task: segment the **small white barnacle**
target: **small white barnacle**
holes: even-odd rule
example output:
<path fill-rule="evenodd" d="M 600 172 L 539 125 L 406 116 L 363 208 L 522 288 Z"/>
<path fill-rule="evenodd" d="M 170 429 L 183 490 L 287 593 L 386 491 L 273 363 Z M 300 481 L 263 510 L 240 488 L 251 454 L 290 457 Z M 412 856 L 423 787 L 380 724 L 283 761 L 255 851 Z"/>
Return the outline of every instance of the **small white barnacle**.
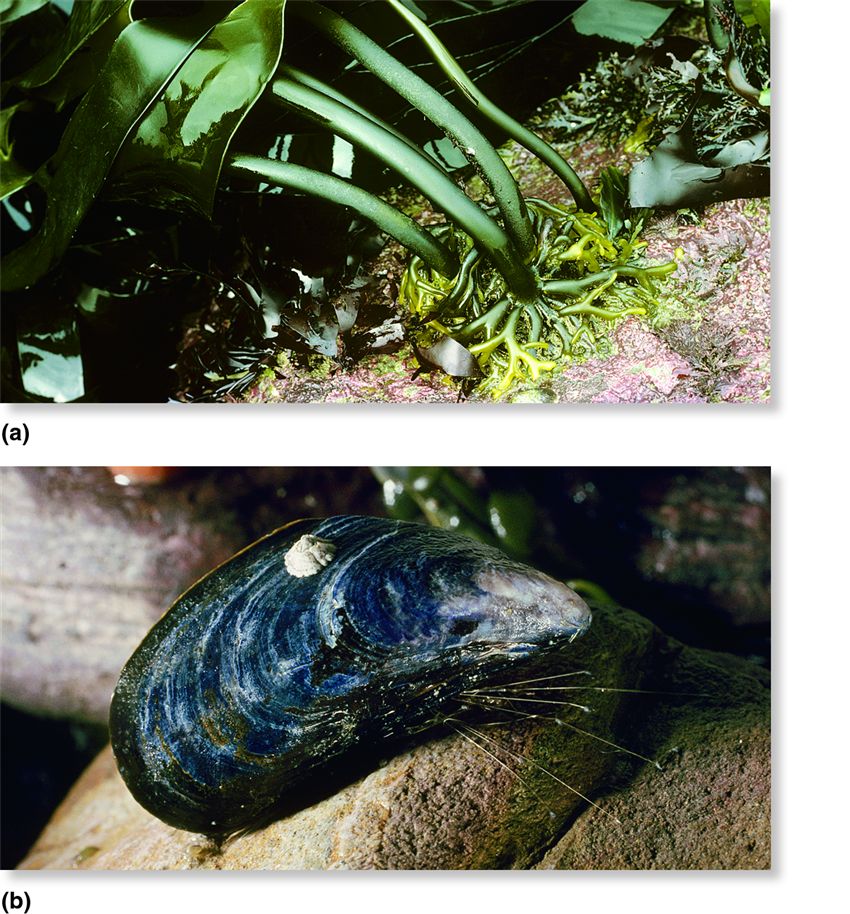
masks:
<path fill-rule="evenodd" d="M 331 562 L 336 552 L 336 546 L 331 542 L 310 534 L 305 534 L 291 546 L 284 556 L 285 566 L 290 575 L 300 578 L 314 575 Z"/>

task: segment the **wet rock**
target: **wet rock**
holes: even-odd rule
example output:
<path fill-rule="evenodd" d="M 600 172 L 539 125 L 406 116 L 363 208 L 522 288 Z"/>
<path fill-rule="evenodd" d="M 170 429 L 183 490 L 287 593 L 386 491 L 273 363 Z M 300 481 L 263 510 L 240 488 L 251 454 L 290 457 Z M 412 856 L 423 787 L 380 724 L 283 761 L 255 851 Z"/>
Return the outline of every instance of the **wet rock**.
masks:
<path fill-rule="evenodd" d="M 592 670 L 594 685 L 621 688 L 637 687 L 688 694 L 666 695 L 591 691 L 566 693 L 594 707 L 591 715 L 570 707 L 558 710 L 563 724 L 542 717 L 497 727 L 454 725 L 461 731 L 402 753 L 336 793 L 255 832 L 234 837 L 218 848 L 203 837 L 167 827 L 138 806 L 122 783 L 108 750 L 97 758 L 60 807 L 22 865 L 26 868 L 416 869 L 570 867 L 660 867 L 757 868 L 769 866 L 769 694 L 765 672 L 737 658 L 683 647 L 640 617 L 623 609 L 598 610 L 589 634 L 569 647 L 553 669 Z M 664 763 L 664 771 L 580 732 L 591 731 Z M 551 705 L 537 708 L 548 717 Z M 579 793 L 599 804 L 593 808 Z"/>
<path fill-rule="evenodd" d="M 561 560 L 558 566 L 577 569 L 571 573 L 592 579 L 609 591 L 617 601 L 634 607 L 671 634 L 693 645 L 768 657 L 771 598 L 771 481 L 769 468 L 658 468 L 638 469 L 571 468 L 560 471 L 560 481 L 549 476 L 529 480 L 535 497 L 556 528 L 550 539 L 571 551 L 567 561 Z"/>
<path fill-rule="evenodd" d="M 663 767 L 662 772 L 646 766 L 626 785 L 611 792 L 605 805 L 607 816 L 591 809 L 582 813 L 560 841 L 543 857 L 539 869 L 770 869 L 771 862 L 770 727 L 766 680 L 757 668 L 727 655 L 688 648 L 680 652 L 672 645 L 672 652 L 660 652 L 651 681 L 670 690 L 729 689 L 729 702 L 724 708 L 709 702 L 668 702 L 634 714 L 623 729 L 623 740 L 639 752 L 656 751 Z"/>
<path fill-rule="evenodd" d="M 649 527 L 641 537 L 635 558 L 638 571 L 648 581 L 658 581 L 692 599 L 696 596 L 735 626 L 749 626 L 770 622 L 770 472 L 768 468 L 716 468 L 693 474 L 683 472 L 644 486 L 639 514 Z"/>
<path fill-rule="evenodd" d="M 115 484 L 106 469 L 5 470 L 3 474 L 2 550 L 3 588 L 2 691 L 4 700 L 31 711 L 103 722 L 117 673 L 142 636 L 186 584 L 237 548 L 243 536 L 236 525 L 197 516 L 169 489 L 150 489 L 133 494 Z"/>

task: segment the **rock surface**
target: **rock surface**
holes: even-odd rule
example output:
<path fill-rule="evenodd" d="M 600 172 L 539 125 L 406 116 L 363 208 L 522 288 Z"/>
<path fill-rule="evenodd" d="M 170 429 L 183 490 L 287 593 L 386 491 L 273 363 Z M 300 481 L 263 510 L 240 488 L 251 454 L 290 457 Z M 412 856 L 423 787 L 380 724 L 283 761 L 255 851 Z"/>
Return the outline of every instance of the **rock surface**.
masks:
<path fill-rule="evenodd" d="M 613 608 L 598 608 L 589 634 L 567 648 L 554 670 L 590 670 L 593 675 L 567 681 L 626 689 L 638 688 L 688 694 L 642 694 L 592 691 L 565 692 L 566 698 L 591 705 L 593 714 L 541 703 L 538 719 L 522 719 L 517 702 L 499 717 L 518 721 L 495 728 L 454 723 L 459 732 L 406 751 L 335 794 L 259 830 L 229 839 L 220 850 L 204 837 L 176 830 L 153 818 L 135 802 L 119 778 L 108 749 L 96 759 L 64 801 L 21 866 L 27 868 L 257 869 L 376 868 L 406 869 L 501 868 L 762 868 L 770 866 L 770 791 L 769 690 L 765 671 L 738 658 L 682 647 L 635 613 Z M 663 771 L 580 732 L 591 732 L 663 762 Z M 564 724 L 548 719 L 554 707 Z M 575 790 L 599 804 L 592 808 Z"/>
<path fill-rule="evenodd" d="M 680 653 L 675 650 L 655 669 L 666 687 L 701 690 L 711 681 L 716 689 L 728 688 L 729 706 L 680 702 L 627 721 L 621 735 L 626 744 L 641 752 L 652 752 L 654 747 L 663 747 L 658 755 L 663 771 L 644 766 L 626 788 L 611 796 L 605 807 L 621 824 L 592 810 L 583 812 L 570 829 L 544 857 L 539 869 L 768 869 L 771 865 L 771 818 L 769 705 L 762 691 L 762 676 L 741 676 L 743 662 L 723 654 L 686 648 Z"/>
<path fill-rule="evenodd" d="M 747 655 L 769 656 L 769 629 L 771 614 L 771 476 L 769 467 L 735 467 L 575 468 L 537 476 L 529 482 L 536 502 L 554 529 L 549 538 L 572 554 L 559 562 L 566 576 L 588 577 L 609 590 L 614 599 L 643 613 L 670 634 L 690 644 Z"/>
<path fill-rule="evenodd" d="M 639 574 L 648 582 L 658 582 L 692 602 L 707 606 L 735 627 L 769 623 L 771 603 L 771 564 L 770 469 L 756 468 L 708 468 L 697 474 L 685 472 L 658 477 L 642 487 L 637 512 L 648 528 L 640 538 L 632 560 Z"/>

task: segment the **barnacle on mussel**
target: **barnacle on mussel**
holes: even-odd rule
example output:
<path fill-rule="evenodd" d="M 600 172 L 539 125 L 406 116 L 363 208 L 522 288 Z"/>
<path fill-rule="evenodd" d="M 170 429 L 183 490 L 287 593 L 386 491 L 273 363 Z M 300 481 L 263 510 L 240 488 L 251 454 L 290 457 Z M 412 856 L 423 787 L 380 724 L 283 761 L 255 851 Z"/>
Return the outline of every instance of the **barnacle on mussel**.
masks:
<path fill-rule="evenodd" d="M 521 660 L 584 632 L 591 618 L 587 605 L 567 586 L 488 547 L 449 531 L 380 518 L 345 516 L 298 521 L 270 534 L 207 575 L 181 597 L 148 634 L 122 671 L 111 705 L 110 731 L 119 770 L 136 799 L 156 816 L 177 827 L 211 835 L 227 835 L 258 823 L 292 787 L 344 763 L 344 756 L 363 743 L 397 739 L 429 725 L 458 693 L 493 677 Z"/>

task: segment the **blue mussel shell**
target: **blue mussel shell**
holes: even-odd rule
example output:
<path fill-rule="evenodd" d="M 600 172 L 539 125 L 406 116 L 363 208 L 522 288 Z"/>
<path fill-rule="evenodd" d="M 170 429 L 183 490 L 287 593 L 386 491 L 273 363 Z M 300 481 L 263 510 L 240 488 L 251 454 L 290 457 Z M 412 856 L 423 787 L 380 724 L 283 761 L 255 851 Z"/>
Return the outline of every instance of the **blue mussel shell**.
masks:
<path fill-rule="evenodd" d="M 446 530 L 379 518 L 346 516 L 295 522 L 263 538 L 200 580 L 156 624 L 125 666 L 115 690 L 110 715 L 111 737 L 119 771 L 140 804 L 175 827 L 212 835 L 226 835 L 256 825 L 291 787 L 346 764 L 345 756 L 363 742 L 398 739 L 433 722 L 457 693 L 492 678 L 522 659 L 577 636 L 590 624 L 590 612 L 580 597 L 563 584 L 488 547 Z M 291 574 L 285 556 L 307 536 L 331 544 L 333 555 L 302 578 Z"/>

